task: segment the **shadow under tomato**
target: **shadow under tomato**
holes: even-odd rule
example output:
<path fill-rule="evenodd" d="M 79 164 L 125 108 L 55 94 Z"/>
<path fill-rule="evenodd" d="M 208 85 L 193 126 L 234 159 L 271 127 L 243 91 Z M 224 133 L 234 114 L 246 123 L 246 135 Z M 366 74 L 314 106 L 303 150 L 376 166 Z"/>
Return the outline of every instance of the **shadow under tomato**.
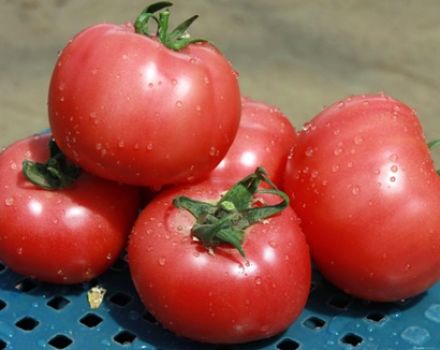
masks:
<path fill-rule="evenodd" d="M 356 318 L 361 319 L 375 314 L 378 319 L 380 314 L 384 317 L 397 312 L 403 311 L 416 305 L 425 297 L 426 292 L 405 300 L 393 302 L 375 302 L 357 298 L 345 293 L 333 285 L 322 276 L 318 271 L 314 270 L 312 280 L 311 295 L 305 308 L 314 313 L 331 317 L 335 317 L 341 315 L 351 318 Z"/>

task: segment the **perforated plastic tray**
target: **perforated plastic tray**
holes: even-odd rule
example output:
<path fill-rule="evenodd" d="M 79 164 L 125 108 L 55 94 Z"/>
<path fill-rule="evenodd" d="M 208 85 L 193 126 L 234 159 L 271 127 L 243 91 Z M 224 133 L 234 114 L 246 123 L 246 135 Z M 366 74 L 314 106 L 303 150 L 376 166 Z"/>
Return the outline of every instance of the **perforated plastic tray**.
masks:
<path fill-rule="evenodd" d="M 179 338 L 162 328 L 144 308 L 137 296 L 130 279 L 127 263 L 121 259 L 105 274 L 89 283 L 75 286 L 60 286 L 41 283 L 16 274 L 0 263 L 0 349 L 68 349 L 91 350 L 120 349 L 191 350 L 241 350 L 260 349 L 283 350 L 341 349 L 370 350 L 435 350 L 440 350 L 440 283 L 435 286 L 421 296 L 401 302 L 385 304 L 371 303 L 352 298 L 329 285 L 319 274 L 315 273 L 312 290 L 307 307 L 296 322 L 284 333 L 268 340 L 237 346 L 221 346 L 200 344 Z M 90 309 L 87 297 L 88 290 L 97 283 L 107 289 L 103 304 L 97 309 Z"/>

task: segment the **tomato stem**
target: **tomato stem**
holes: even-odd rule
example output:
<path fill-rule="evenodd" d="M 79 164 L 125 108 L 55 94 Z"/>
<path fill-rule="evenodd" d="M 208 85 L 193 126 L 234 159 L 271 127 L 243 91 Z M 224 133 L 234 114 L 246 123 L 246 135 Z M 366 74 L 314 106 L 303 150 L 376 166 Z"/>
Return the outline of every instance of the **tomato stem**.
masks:
<path fill-rule="evenodd" d="M 247 176 L 232 187 L 216 204 L 212 204 L 196 200 L 183 196 L 176 197 L 173 202 L 176 207 L 186 209 L 196 218 L 196 222 L 192 228 L 192 233 L 206 248 L 210 249 L 214 248 L 223 243 L 231 244 L 245 258 L 245 253 L 242 246 L 245 234 L 245 229 L 258 222 L 260 222 L 280 212 L 289 205 L 289 197 L 277 188 L 269 178 L 264 168 L 258 167 L 254 173 Z M 268 193 L 280 197 L 282 201 L 274 205 L 267 205 L 255 206 L 254 201 L 256 193 Z M 258 189 L 262 181 L 269 185 L 269 189 Z"/>
<path fill-rule="evenodd" d="M 192 43 L 206 41 L 203 39 L 191 39 L 189 34 L 187 31 L 190 26 L 198 17 L 198 15 L 194 15 L 183 22 L 170 32 L 168 33 L 170 12 L 168 8 L 174 4 L 164 1 L 155 3 L 145 8 L 136 19 L 134 23 L 135 31 L 136 33 L 150 37 L 157 36 L 162 44 L 173 50 L 178 51 L 186 47 Z M 150 20 L 155 21 L 157 28 L 156 32 L 153 36 L 149 31 L 149 24 Z M 154 14 L 159 11 L 159 18 Z"/>
<path fill-rule="evenodd" d="M 40 163 L 27 160 L 23 160 L 23 174 L 32 183 L 41 188 L 48 190 L 54 190 L 66 188 L 72 186 L 75 181 L 79 176 L 81 172 L 80 168 L 74 164 L 63 154 L 54 140 L 50 139 L 48 146 L 50 152 L 50 156 L 47 163 Z"/>

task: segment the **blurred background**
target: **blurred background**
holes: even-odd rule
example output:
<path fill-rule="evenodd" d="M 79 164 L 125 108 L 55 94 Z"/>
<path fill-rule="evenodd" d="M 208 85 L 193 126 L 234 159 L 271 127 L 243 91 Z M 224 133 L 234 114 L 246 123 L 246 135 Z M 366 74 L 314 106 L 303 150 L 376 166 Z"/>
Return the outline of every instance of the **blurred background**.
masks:
<path fill-rule="evenodd" d="M 239 73 L 242 93 L 279 107 L 291 120 L 297 129 L 327 105 L 348 95 L 382 91 L 407 103 L 417 111 L 428 139 L 440 137 L 440 21 L 440 0 L 372 0 L 368 1 L 334 0 L 273 0 L 176 0 L 173 11 L 172 27 L 193 14 L 201 15 L 191 28 L 191 36 L 208 38 L 227 56 Z M 68 0 L 0 0 L 0 145 L 4 146 L 16 140 L 48 126 L 46 101 L 49 81 L 58 52 L 73 35 L 85 27 L 100 22 L 122 23 L 133 20 L 148 3 L 144 0 L 108 0 L 104 1 Z"/>

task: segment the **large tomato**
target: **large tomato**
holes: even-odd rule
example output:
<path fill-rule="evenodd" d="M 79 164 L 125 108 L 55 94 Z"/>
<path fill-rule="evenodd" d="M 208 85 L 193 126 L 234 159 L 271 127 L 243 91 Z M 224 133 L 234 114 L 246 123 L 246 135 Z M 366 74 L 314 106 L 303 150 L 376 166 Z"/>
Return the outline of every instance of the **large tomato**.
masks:
<path fill-rule="evenodd" d="M 264 167 L 276 185 L 281 186 L 283 178 L 286 161 L 295 146 L 297 136 L 294 128 L 288 119 L 279 109 L 267 104 L 247 98 L 242 98 L 242 109 L 240 124 L 235 140 L 227 153 L 220 163 L 209 175 L 209 179 L 213 181 L 222 181 L 229 184 L 233 184 L 248 174 L 254 171 L 256 167 L 260 166 Z"/>
<path fill-rule="evenodd" d="M 133 280 L 143 302 L 155 317 L 166 327 L 178 334 L 199 341 L 215 343 L 238 343 L 269 337 L 284 330 L 301 312 L 307 299 L 310 285 L 310 259 L 307 245 L 293 210 L 289 207 L 266 220 L 259 220 L 245 230 L 244 242 L 239 250 L 221 240 L 208 250 L 203 244 L 212 243 L 217 238 L 204 238 L 194 233 L 196 229 L 207 232 L 209 237 L 213 232 L 209 223 L 205 225 L 204 218 L 222 226 L 222 231 L 231 229 L 224 220 L 235 215 L 234 208 L 239 208 L 240 200 L 234 207 L 224 195 L 226 188 L 223 184 L 206 181 L 193 186 L 183 185 L 169 189 L 157 196 L 143 211 L 135 224 L 128 246 L 128 258 Z M 225 200 L 214 213 L 209 214 L 212 204 L 206 204 L 208 211 L 201 210 L 199 219 L 195 219 L 188 211 L 173 205 L 173 199 L 177 196 L 188 196 L 196 200 L 211 202 Z M 258 194 L 251 203 L 274 202 L 273 196 Z M 238 215 L 233 221 L 239 225 L 243 222 Z M 245 257 L 239 254 L 241 248 Z M 193 213 L 199 210 L 194 206 Z"/>
<path fill-rule="evenodd" d="M 125 245 L 127 237 L 137 214 L 139 197 L 136 189 L 95 177 L 83 172 L 70 188 L 55 190 L 45 190 L 28 181 L 22 171 L 22 160 L 41 162 L 47 161 L 49 155 L 48 148 L 49 134 L 44 134 L 22 140 L 10 146 L 0 154 L 0 259 L 16 272 L 48 282 L 70 284 L 89 280 L 105 271 L 117 259 Z"/>
<path fill-rule="evenodd" d="M 383 94 L 350 97 L 327 108 L 309 122 L 299 136 L 297 148 L 287 167 L 285 189 L 291 196 L 291 202 L 297 214 L 302 220 L 302 227 L 310 244 L 312 256 L 318 267 L 328 279 L 347 292 L 363 298 L 381 301 L 390 301 L 410 297 L 422 292 L 436 282 L 440 276 L 440 181 L 436 172 L 418 119 L 414 111 L 406 105 Z"/>
<path fill-rule="evenodd" d="M 149 35 L 144 31 L 148 23 L 142 21 L 141 15 L 136 22 L 136 27 L 131 24 L 122 25 L 104 24 L 95 25 L 77 34 L 62 51 L 54 68 L 50 86 L 48 102 L 50 124 L 55 140 L 63 152 L 87 171 L 105 178 L 136 185 L 152 186 L 182 182 L 203 176 L 219 163 L 232 143 L 239 124 L 240 114 L 240 97 L 238 81 L 232 66 L 217 49 L 207 42 L 187 42 L 187 46 L 180 48 L 187 36 L 184 30 L 179 37 L 175 32 L 167 33 L 168 10 L 160 13 L 159 35 Z"/>

